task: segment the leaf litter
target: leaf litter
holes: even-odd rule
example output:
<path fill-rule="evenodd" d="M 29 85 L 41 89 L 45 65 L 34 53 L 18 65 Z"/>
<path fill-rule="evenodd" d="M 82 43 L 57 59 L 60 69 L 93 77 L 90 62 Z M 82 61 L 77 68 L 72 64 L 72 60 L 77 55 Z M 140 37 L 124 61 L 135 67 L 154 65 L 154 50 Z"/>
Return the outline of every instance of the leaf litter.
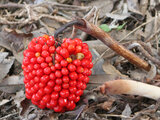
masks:
<path fill-rule="evenodd" d="M 92 119 L 120 119 L 124 120 L 131 119 L 160 119 L 160 115 L 159 106 L 160 102 L 139 96 L 127 95 L 102 95 L 99 90 L 99 86 L 103 84 L 107 81 L 114 80 L 122 78 L 133 79 L 136 81 L 146 82 L 160 87 L 159 67 L 158 63 L 160 58 L 159 43 L 160 34 L 159 29 L 159 1 L 150 0 L 149 2 L 144 0 L 141 1 L 135 0 L 120 1 L 116 0 L 110 1 L 96 0 L 92 1 L 76 0 L 62 1 L 56 0 L 47 2 L 43 0 L 27 1 L 29 0 L 21 1 L 16 1 L 12 3 L 8 0 L 4 1 L 0 1 L 0 58 L 0 119 L 16 119 L 14 120 L 22 119 L 26 120 L 49 119 L 83 119 L 87 120 Z M 147 72 L 135 66 L 122 57 L 116 54 L 100 41 L 89 35 L 84 38 L 81 31 L 77 31 L 74 37 L 82 37 L 85 42 L 88 43 L 93 55 L 93 61 L 95 61 L 95 65 L 93 69 L 93 74 L 90 78 L 90 81 L 85 92 L 75 110 L 73 111 L 58 114 L 51 110 L 41 110 L 35 106 L 28 100 L 25 97 L 24 93 L 25 93 L 23 81 L 23 75 L 21 72 L 22 54 L 28 43 L 33 38 L 45 34 L 53 35 L 55 30 L 67 22 L 71 21 L 76 16 L 81 18 L 89 14 L 87 20 L 99 26 L 113 38 L 122 44 L 127 47 L 135 42 L 140 43 L 142 49 L 136 46 L 129 50 L 148 61 L 149 59 L 151 66 L 151 70 Z M 65 37 L 70 35 L 73 29 L 69 29 L 61 36 Z M 150 44 L 150 47 L 146 47 L 145 44 Z M 94 6 L 95 11 L 91 10 Z M 156 62 L 153 58 L 156 58 Z"/>

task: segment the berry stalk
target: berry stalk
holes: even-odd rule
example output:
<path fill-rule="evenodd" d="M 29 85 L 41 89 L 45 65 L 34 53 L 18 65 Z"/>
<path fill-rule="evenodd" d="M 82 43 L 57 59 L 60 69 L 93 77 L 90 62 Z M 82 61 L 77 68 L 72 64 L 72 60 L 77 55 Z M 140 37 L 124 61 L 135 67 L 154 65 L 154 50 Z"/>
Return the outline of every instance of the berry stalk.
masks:
<path fill-rule="evenodd" d="M 106 33 L 98 27 L 91 23 L 90 23 L 87 21 L 83 19 L 79 19 L 72 21 L 66 24 L 60 28 L 55 32 L 54 37 L 57 38 L 59 33 L 60 33 L 66 29 L 66 28 L 71 26 L 74 25 L 75 25 L 76 28 L 81 30 L 87 33 L 88 34 L 89 34 L 100 40 L 106 45 L 116 52 L 117 53 L 125 58 L 133 64 L 134 64 L 139 67 L 147 71 L 151 70 L 150 69 L 150 65 L 147 62 L 140 58 L 136 55 L 130 51 L 113 39 Z"/>

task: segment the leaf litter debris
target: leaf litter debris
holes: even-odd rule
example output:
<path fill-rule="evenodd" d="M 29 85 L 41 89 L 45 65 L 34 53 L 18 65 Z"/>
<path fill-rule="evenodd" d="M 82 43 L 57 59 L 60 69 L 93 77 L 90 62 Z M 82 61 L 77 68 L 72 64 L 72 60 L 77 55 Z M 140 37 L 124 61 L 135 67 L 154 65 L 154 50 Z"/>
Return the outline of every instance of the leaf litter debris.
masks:
<path fill-rule="evenodd" d="M 124 120 L 131 119 L 160 119 L 159 109 L 160 101 L 156 96 L 156 100 L 151 99 L 153 90 L 155 90 L 154 94 L 159 95 L 160 79 L 160 72 L 159 68 L 160 52 L 159 48 L 160 44 L 160 32 L 159 13 L 160 1 L 154 1 L 156 0 L 148 1 L 144 0 L 140 1 L 136 0 L 125 0 L 127 1 L 111 0 L 106 1 L 100 0 L 88 1 L 80 0 L 62 0 L 64 1 L 56 0 L 51 1 L 39 0 L 25 1 L 18 0 L 13 2 L 9 0 L 3 1 L 0 1 L 0 81 L 0 120 L 9 119 L 7 120 L 14 119 L 16 120 L 21 119 L 27 120 L 46 119 L 96 119 L 120 119 Z M 32 38 L 44 34 L 48 34 L 53 35 L 56 29 L 68 22 L 78 17 L 83 18 L 99 27 L 110 35 L 115 40 L 127 48 L 142 59 L 146 61 L 151 66 L 149 72 L 137 67 L 108 47 L 93 36 L 87 34 L 76 29 L 69 28 L 60 36 L 65 37 L 70 37 L 71 32 L 73 37 L 79 37 L 84 39 L 82 40 L 88 43 L 93 55 L 94 66 L 92 76 L 90 77 L 90 81 L 85 92 L 75 110 L 61 114 L 58 114 L 51 110 L 42 110 L 33 105 L 30 101 L 26 99 L 24 94 L 23 75 L 21 67 L 22 59 L 23 59 L 22 54 L 27 45 Z M 104 88 L 106 92 L 108 88 L 109 81 L 113 81 L 114 84 L 122 79 L 122 81 L 127 79 L 127 82 L 133 82 L 132 84 L 140 84 L 145 88 L 137 94 L 128 95 L 129 90 L 124 94 L 116 94 L 118 93 L 112 90 L 113 94 L 101 94 L 100 87 L 106 85 Z M 150 83 L 151 91 L 148 92 L 148 85 Z M 110 86 L 109 92 L 113 89 L 118 90 L 115 88 Z M 146 88 L 147 93 L 142 94 Z M 120 90 L 125 89 L 126 85 L 122 89 L 118 87 Z M 135 91 L 140 90 L 140 88 L 136 88 Z M 147 95 L 151 95 L 151 97 L 146 98 Z"/>

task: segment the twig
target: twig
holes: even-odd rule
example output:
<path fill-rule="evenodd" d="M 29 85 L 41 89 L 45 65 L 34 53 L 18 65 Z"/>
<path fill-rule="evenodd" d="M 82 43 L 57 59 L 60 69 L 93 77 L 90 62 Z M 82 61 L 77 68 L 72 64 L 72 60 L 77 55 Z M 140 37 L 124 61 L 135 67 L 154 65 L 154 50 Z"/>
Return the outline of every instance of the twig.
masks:
<path fill-rule="evenodd" d="M 149 37 L 145 42 L 150 42 L 159 32 L 160 34 L 160 27 L 156 32 Z"/>
<path fill-rule="evenodd" d="M 131 119 L 133 117 L 130 117 L 122 115 L 110 114 L 98 114 L 99 116 L 108 117 L 116 117 L 128 119 Z"/>
<path fill-rule="evenodd" d="M 118 79 L 120 80 L 115 80 L 107 82 L 100 87 L 100 89 L 103 94 L 107 93 L 108 94 L 124 94 L 137 95 L 149 98 L 156 100 L 158 100 L 160 97 L 160 87 L 155 86 L 144 83 L 139 82 L 132 80 Z"/>

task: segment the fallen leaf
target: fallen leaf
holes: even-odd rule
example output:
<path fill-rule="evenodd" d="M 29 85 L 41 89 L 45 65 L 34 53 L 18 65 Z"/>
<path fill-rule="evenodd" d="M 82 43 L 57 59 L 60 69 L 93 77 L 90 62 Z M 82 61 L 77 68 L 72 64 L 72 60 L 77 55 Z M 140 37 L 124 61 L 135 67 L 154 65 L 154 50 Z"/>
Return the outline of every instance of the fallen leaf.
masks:
<path fill-rule="evenodd" d="M 106 16 L 115 20 L 123 20 L 129 17 L 130 15 L 130 13 L 122 14 L 116 14 L 110 13 L 106 13 Z"/>
<path fill-rule="evenodd" d="M 6 76 L 14 62 L 15 58 L 13 57 L 11 57 L 7 59 L 6 58 L 8 54 L 9 53 L 4 52 L 0 52 L 0 83 L 2 81 L 5 76 Z"/>
<path fill-rule="evenodd" d="M 9 102 L 11 100 L 6 99 L 2 99 L 4 100 L 0 101 L 0 106 L 1 106 Z"/>
<path fill-rule="evenodd" d="M 99 10 L 99 16 L 100 18 L 104 17 L 106 13 L 110 12 L 113 8 L 114 2 L 111 0 L 104 0 L 106 1 L 102 0 L 95 0 L 97 1 L 94 0 L 92 1 L 87 5 L 92 6 L 96 6 Z M 106 8 L 106 6 L 107 6 L 107 7 Z"/>
<path fill-rule="evenodd" d="M 96 62 L 96 65 L 95 63 L 92 69 L 92 75 L 99 74 L 105 74 L 104 70 L 102 69 L 102 65 L 104 61 L 102 57 L 101 59 Z M 98 52 L 94 49 L 91 49 L 92 57 L 93 61 L 96 59 L 98 59 L 96 58 L 100 56 Z"/>
<path fill-rule="evenodd" d="M 142 15 L 141 11 L 140 13 L 140 8 L 138 7 L 140 7 L 138 3 L 138 0 L 127 0 L 128 9 L 132 12 L 138 14 Z"/>
<path fill-rule="evenodd" d="M 31 33 L 27 34 L 23 33 L 19 33 L 15 30 L 13 30 L 7 29 L 1 32 L 0 33 L 0 46 L 1 46 L 13 52 L 14 55 L 18 62 L 22 63 L 23 55 L 23 53 L 22 55 L 24 49 L 25 49 L 28 44 L 28 43 L 31 39 L 33 35 Z"/>
<path fill-rule="evenodd" d="M 17 94 L 14 96 L 14 102 L 16 105 L 18 109 L 21 105 L 21 100 L 22 102 L 25 98 L 25 94 L 23 90 L 21 90 L 15 93 Z"/>
<path fill-rule="evenodd" d="M 125 107 L 125 108 L 122 113 L 122 115 L 129 117 L 130 117 L 130 116 L 132 112 L 130 107 L 128 103 Z M 122 118 L 122 120 L 127 120 L 129 119 Z"/>
<path fill-rule="evenodd" d="M 12 76 L 10 76 L 4 79 L 3 80 L 0 84 L 0 91 L 3 91 L 7 93 L 14 93 L 23 88 L 24 86 L 23 79 L 23 75 L 18 75 L 20 76 L 16 75 L 18 76 L 14 75 Z"/>
<path fill-rule="evenodd" d="M 122 74 L 112 65 L 107 61 L 105 61 L 103 65 L 103 69 L 107 75 L 108 74 L 113 75 L 118 78 L 128 78 L 128 76 Z"/>

